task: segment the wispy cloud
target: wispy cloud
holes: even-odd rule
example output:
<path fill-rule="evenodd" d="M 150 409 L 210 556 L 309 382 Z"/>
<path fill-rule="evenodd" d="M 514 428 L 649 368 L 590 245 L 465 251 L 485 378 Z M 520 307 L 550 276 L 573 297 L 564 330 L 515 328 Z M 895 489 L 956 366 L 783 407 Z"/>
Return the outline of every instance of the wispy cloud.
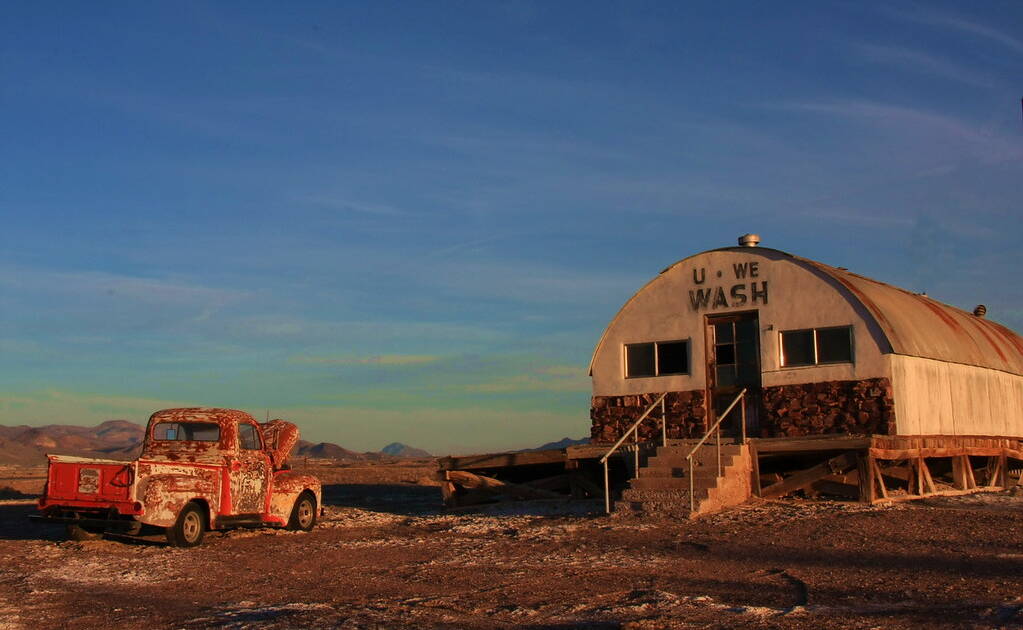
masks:
<path fill-rule="evenodd" d="M 852 51 L 854 55 L 869 62 L 898 67 L 911 72 L 936 76 L 980 87 L 992 87 L 992 81 L 977 71 L 949 61 L 923 51 L 910 48 L 864 43 L 852 45 Z"/>
<path fill-rule="evenodd" d="M 52 389 L 24 392 L 0 392 L 0 423 L 22 423 L 32 425 L 59 423 L 81 425 L 98 424 L 109 419 L 125 419 L 144 424 L 153 412 L 161 409 L 185 406 L 198 406 L 210 403 L 203 401 L 188 401 L 112 395 Z"/>
<path fill-rule="evenodd" d="M 185 305 L 192 304 L 224 304 L 247 295 L 247 291 L 218 288 L 178 280 L 151 278 L 101 272 L 59 271 L 5 267 L 0 269 L 0 285 L 13 289 L 61 293 L 108 295 L 144 303 Z"/>
<path fill-rule="evenodd" d="M 344 365 L 407 366 L 428 364 L 440 361 L 442 357 L 434 355 L 413 355 L 391 354 L 365 357 L 339 356 L 308 356 L 298 355 L 290 358 L 288 362 L 298 364 L 323 365 Z"/>
<path fill-rule="evenodd" d="M 509 376 L 482 383 L 466 385 L 465 390 L 470 392 L 491 393 L 507 393 L 544 391 L 557 392 L 573 392 L 590 391 L 591 383 L 586 369 L 576 366 L 564 366 L 556 365 L 536 369 L 530 373 Z"/>
<path fill-rule="evenodd" d="M 309 195 L 296 198 L 297 202 L 333 209 L 337 211 L 383 217 L 405 217 L 414 214 L 385 203 L 367 202 L 325 195 Z"/>
<path fill-rule="evenodd" d="M 956 31 L 1006 47 L 1019 53 L 1023 53 L 1023 40 L 991 26 L 978 22 L 970 20 L 958 15 L 928 8 L 918 7 L 914 9 L 892 9 L 887 12 L 896 17 L 921 24 L 943 28 Z"/>
<path fill-rule="evenodd" d="M 1017 142 L 1008 140 L 969 120 L 915 108 L 863 100 L 835 100 L 811 102 L 793 102 L 781 104 L 779 108 L 793 111 L 829 114 L 865 122 L 904 134 L 915 134 L 918 139 L 931 145 L 952 146 L 952 153 L 967 152 L 973 157 L 991 163 L 999 163 L 1023 158 L 1023 147 Z"/>

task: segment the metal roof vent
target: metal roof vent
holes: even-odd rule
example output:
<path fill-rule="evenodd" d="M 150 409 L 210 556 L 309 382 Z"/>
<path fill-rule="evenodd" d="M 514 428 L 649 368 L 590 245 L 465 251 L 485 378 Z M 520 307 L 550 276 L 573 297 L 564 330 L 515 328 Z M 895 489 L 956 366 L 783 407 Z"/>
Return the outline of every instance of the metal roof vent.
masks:
<path fill-rule="evenodd" d="M 979 318 L 983 318 L 986 314 L 987 310 L 985 305 L 981 304 L 978 304 L 973 311 L 974 315 Z"/>
<path fill-rule="evenodd" d="M 745 247 L 756 247 L 760 242 L 760 238 L 758 234 L 749 233 L 742 236 L 738 238 L 738 245 Z"/>

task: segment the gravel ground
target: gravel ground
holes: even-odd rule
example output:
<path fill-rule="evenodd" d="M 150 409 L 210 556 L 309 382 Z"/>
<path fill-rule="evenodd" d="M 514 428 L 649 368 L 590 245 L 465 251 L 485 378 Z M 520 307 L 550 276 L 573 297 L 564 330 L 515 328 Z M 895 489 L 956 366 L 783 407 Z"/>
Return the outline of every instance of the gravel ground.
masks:
<path fill-rule="evenodd" d="M 209 535 L 203 547 L 186 550 L 167 548 L 159 538 L 70 542 L 59 528 L 26 522 L 34 506 L 25 501 L 0 501 L 0 629 L 45 628 L 287 628 L 975 628 L 1023 627 L 1023 498 L 1001 492 L 872 507 L 820 501 L 762 502 L 690 522 L 602 516 L 593 503 L 522 503 L 497 506 L 480 513 L 442 514 L 437 488 L 398 484 L 327 486 L 325 518 L 311 534 L 251 529 Z"/>

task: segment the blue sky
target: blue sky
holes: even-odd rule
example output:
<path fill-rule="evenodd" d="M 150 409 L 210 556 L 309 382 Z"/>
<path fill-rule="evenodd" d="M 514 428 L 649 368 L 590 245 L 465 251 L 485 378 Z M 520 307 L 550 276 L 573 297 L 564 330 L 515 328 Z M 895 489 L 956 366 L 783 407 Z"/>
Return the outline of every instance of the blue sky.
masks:
<path fill-rule="evenodd" d="M 0 219 L 0 424 L 94 423 L 113 417 L 141 421 L 160 407 L 198 404 L 234 407 L 297 420 L 306 438 L 374 451 L 394 439 L 442 453 L 516 448 L 588 433 L 588 358 L 606 323 L 631 294 L 666 265 L 754 230 L 767 245 L 837 265 L 967 308 L 984 302 L 992 319 L 1023 330 L 1021 187 L 1023 183 L 1023 3 L 625 3 L 522 2 L 39 4 L 9 5 L 0 21 Z"/>

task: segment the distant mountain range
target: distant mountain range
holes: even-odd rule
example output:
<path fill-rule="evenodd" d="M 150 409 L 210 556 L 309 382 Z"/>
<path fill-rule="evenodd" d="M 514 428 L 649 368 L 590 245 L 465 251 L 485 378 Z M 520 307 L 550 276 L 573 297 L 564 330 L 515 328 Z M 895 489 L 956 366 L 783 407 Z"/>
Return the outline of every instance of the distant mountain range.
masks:
<path fill-rule="evenodd" d="M 39 427 L 0 425 L 0 465 L 40 465 L 45 463 L 45 454 L 50 453 L 128 460 L 135 458 L 139 454 L 145 430 L 145 426 L 124 420 L 111 420 L 94 427 L 87 427 L 67 425 L 50 425 Z M 397 443 L 388 444 L 382 451 L 361 453 L 347 449 L 333 443 L 315 443 L 300 439 L 291 456 L 348 461 L 392 461 L 398 459 L 428 458 L 433 457 L 424 450 Z"/>
<path fill-rule="evenodd" d="M 589 438 L 572 439 L 567 437 L 565 437 L 560 440 L 547 443 L 535 448 L 528 449 L 524 449 L 525 452 L 536 451 L 563 449 L 570 446 L 579 445 L 585 445 L 591 443 Z"/>
<path fill-rule="evenodd" d="M 407 459 L 424 458 L 433 457 L 427 451 L 409 446 L 398 442 L 394 442 L 382 448 L 380 452 L 395 457 Z"/>

